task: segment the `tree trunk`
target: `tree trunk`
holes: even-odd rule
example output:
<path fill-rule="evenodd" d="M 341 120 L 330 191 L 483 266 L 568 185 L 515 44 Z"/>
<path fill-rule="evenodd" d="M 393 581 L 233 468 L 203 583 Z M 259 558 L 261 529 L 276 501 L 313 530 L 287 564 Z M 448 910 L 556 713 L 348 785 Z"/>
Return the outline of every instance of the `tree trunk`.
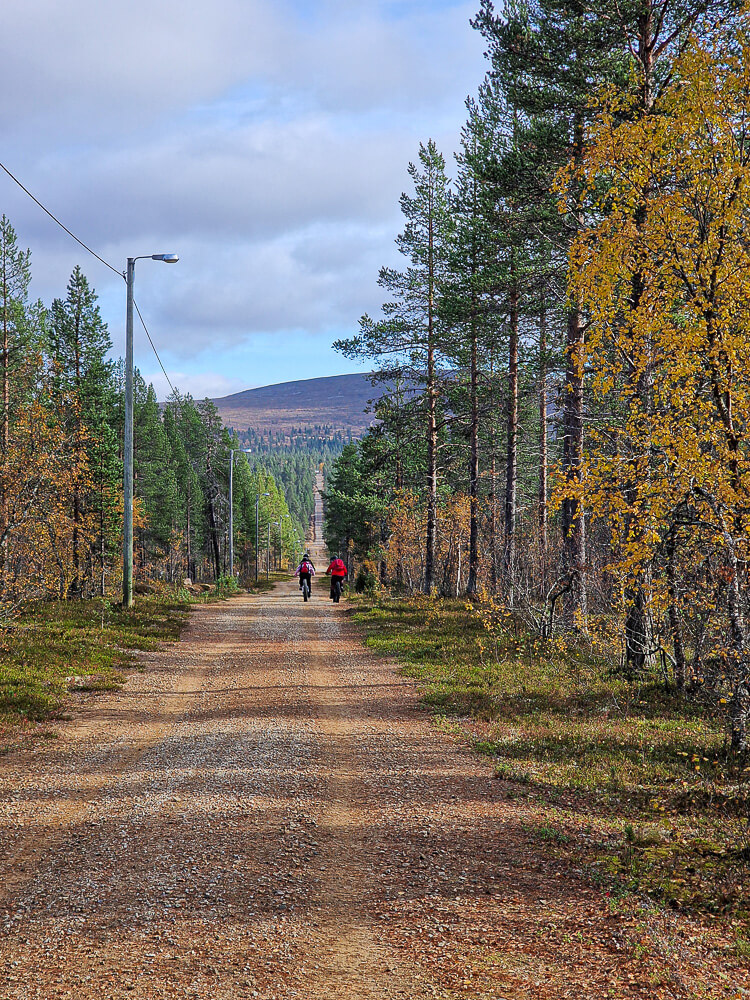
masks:
<path fill-rule="evenodd" d="M 207 508 L 208 506 L 208 516 L 214 565 L 215 577 L 218 580 L 221 574 L 221 564 L 218 531 L 213 497 L 209 494 Z"/>
<path fill-rule="evenodd" d="M 508 366 L 507 409 L 506 488 L 505 492 L 503 568 L 507 598 L 512 607 L 514 600 L 515 545 L 515 530 L 517 499 L 517 458 L 518 424 L 518 315 L 519 294 L 516 282 L 514 259 L 511 264 L 510 314 Z"/>
<path fill-rule="evenodd" d="M 3 318 L 2 367 L 2 395 L 3 403 L 2 426 L 2 455 L 4 462 L 7 461 L 9 450 L 9 417 L 10 395 L 9 354 L 9 330 L 8 326 L 9 296 L 7 270 L 7 262 L 4 256 L 3 284 L 2 292 Z M 2 521 L 3 538 L 0 544 L 0 595 L 4 595 L 6 587 L 6 570 L 8 562 L 8 544 L 6 532 L 8 521 L 7 498 L 7 486 L 3 475 L 0 479 L 0 517 Z"/>
<path fill-rule="evenodd" d="M 479 489 L 479 418 L 478 395 L 478 343 L 479 335 L 478 298 L 474 280 L 472 281 L 470 323 L 470 428 L 469 485 L 470 507 L 469 566 L 466 593 L 474 596 L 478 590 L 479 552 L 478 497 Z M 472 277 L 478 274 L 478 237 L 475 227 L 471 228 L 471 271 Z M 475 170 L 472 174 L 472 211 L 476 214 L 478 202 L 477 177 Z"/>
<path fill-rule="evenodd" d="M 425 564 L 425 593 L 430 593 L 434 585 L 434 566 L 436 539 L 437 505 L 437 439 L 436 394 L 433 383 L 434 377 L 434 361 L 432 349 L 430 347 L 428 363 L 428 429 L 427 452 L 428 501 L 427 512 L 427 526 Z"/>
<path fill-rule="evenodd" d="M 490 588 L 493 595 L 497 593 L 498 580 L 497 551 L 497 479 L 495 422 L 495 390 L 494 367 L 494 349 L 490 357 L 490 423 L 489 436 L 490 458 L 490 491 L 489 495 L 490 513 Z"/>
<path fill-rule="evenodd" d="M 538 520 L 541 591 L 543 595 L 547 592 L 548 533 L 547 482 L 548 444 L 547 393 L 546 383 L 547 365 L 546 352 L 547 348 L 546 325 L 546 309 L 543 305 L 540 315 L 539 339 L 539 456 L 538 499 Z"/>
<path fill-rule="evenodd" d="M 676 526 L 673 525 L 667 537 L 667 571 L 668 593 L 668 616 L 673 645 L 675 665 L 674 669 L 675 685 L 680 692 L 684 689 L 686 680 L 686 665 L 681 625 L 679 613 L 676 573 Z"/>
<path fill-rule="evenodd" d="M 478 357 L 478 326 L 476 313 L 473 307 L 471 321 L 470 420 L 470 449 L 469 472 L 470 512 L 469 571 L 466 591 L 469 596 L 477 593 L 479 564 L 478 547 L 478 505 L 479 457 Z"/>
<path fill-rule="evenodd" d="M 395 422 L 395 494 L 399 503 L 402 499 L 403 481 L 403 463 L 402 456 L 403 452 L 400 421 L 398 417 Z M 404 587 L 404 570 L 400 531 L 397 537 L 396 550 L 395 583 L 399 591 Z M 396 386 L 395 395 L 397 410 L 402 413 L 403 399 L 401 389 L 401 383 L 400 378 Z"/>
<path fill-rule="evenodd" d="M 434 228 L 433 210 L 431 204 L 429 214 L 428 257 L 428 274 L 427 387 L 428 412 L 427 427 L 427 468 L 428 494 L 424 589 L 427 594 L 431 593 L 434 585 L 434 567 L 436 543 L 437 517 L 437 401 L 435 359 L 435 313 L 434 290 L 435 285 Z"/>
<path fill-rule="evenodd" d="M 72 550 L 73 576 L 68 591 L 69 596 L 75 597 L 82 597 L 82 591 L 80 575 L 80 554 L 79 550 L 80 542 L 80 523 L 81 519 L 80 498 L 78 487 L 74 487 L 73 494 L 73 517 Z"/>
<path fill-rule="evenodd" d="M 652 645 L 651 627 L 648 615 L 648 599 L 651 583 L 651 567 L 649 563 L 636 578 L 629 581 L 625 591 L 627 609 L 625 626 L 627 671 L 631 676 L 645 669 Z M 637 18 L 638 41 L 638 57 L 642 70 L 640 114 L 645 118 L 651 113 L 653 104 L 654 62 L 654 14 L 652 2 L 645 2 Z M 637 412 L 652 414 L 651 398 L 652 394 L 651 347 L 649 343 L 647 360 L 643 371 L 637 371 L 632 365 L 629 374 L 632 382 L 633 402 Z M 642 536 L 642 529 L 633 508 L 637 502 L 641 472 L 634 467 L 632 482 L 626 486 L 625 495 L 632 512 L 625 519 L 624 534 L 627 539 Z M 637 272 L 632 276 L 630 301 L 631 313 L 635 314 L 641 303 L 645 283 L 642 272 Z M 648 187 L 644 187 L 634 213 L 634 222 L 639 232 L 643 227 L 647 217 Z"/>
<path fill-rule="evenodd" d="M 569 580 L 571 585 L 563 597 L 563 615 L 566 627 L 570 629 L 585 625 L 587 602 L 585 571 L 586 553 L 585 523 L 579 494 L 582 474 L 583 452 L 583 418 L 584 328 L 583 318 L 578 304 L 574 303 L 568 311 L 566 338 L 566 364 L 563 407 L 563 473 L 571 494 L 563 502 L 561 512 L 563 539 L 563 573 Z M 581 161 L 584 148 L 584 128 L 582 112 L 578 111 L 574 125 L 572 158 L 575 164 Z M 574 189 L 571 193 L 572 211 L 579 229 L 584 225 L 580 215 L 580 190 Z"/>
<path fill-rule="evenodd" d="M 195 579 L 192 564 L 191 537 L 191 489 L 188 488 L 186 507 L 186 554 L 187 570 L 186 574 L 188 579 L 195 583 Z"/>
<path fill-rule="evenodd" d="M 576 627 L 578 618 L 584 620 L 587 612 L 585 577 L 585 562 L 586 554 L 584 517 L 581 503 L 577 495 L 581 482 L 583 451 L 583 323 L 579 308 L 573 307 L 568 314 L 566 345 L 567 356 L 564 389 L 563 418 L 563 471 L 572 494 L 565 498 L 562 505 L 563 557 L 563 572 L 570 580 L 572 585 L 565 593 L 563 601 L 565 625 L 569 628 Z"/>

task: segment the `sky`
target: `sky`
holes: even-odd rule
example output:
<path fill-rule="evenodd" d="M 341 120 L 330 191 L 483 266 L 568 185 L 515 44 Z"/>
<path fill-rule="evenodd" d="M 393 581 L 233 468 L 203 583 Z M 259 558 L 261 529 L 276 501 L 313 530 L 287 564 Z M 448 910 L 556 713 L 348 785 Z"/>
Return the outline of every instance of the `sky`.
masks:
<path fill-rule="evenodd" d="M 132 0 L 5 0 L 0 48 L 0 161 L 64 224 L 121 273 L 129 256 L 178 253 L 176 266 L 144 259 L 136 263 L 135 296 L 170 380 L 180 392 L 216 397 L 260 385 L 367 369 L 332 351 L 332 340 L 354 334 L 363 312 L 376 316 L 384 297 L 376 279 L 382 265 L 400 265 L 394 241 L 402 225 L 398 199 L 409 186 L 408 163 L 417 159 L 419 143 L 433 137 L 451 166 L 465 114 L 465 98 L 475 92 L 485 72 L 482 38 L 468 23 L 479 4 L 432 0 Z M 0 172 L 0 206 L 32 257 L 32 296 L 48 303 L 64 294 L 71 271 L 79 263 L 97 292 L 116 356 L 124 355 L 125 291 L 124 281 L 80 248 L 6 176 Z M 170 390 L 141 328 L 135 328 L 135 363 L 162 399 Z"/>

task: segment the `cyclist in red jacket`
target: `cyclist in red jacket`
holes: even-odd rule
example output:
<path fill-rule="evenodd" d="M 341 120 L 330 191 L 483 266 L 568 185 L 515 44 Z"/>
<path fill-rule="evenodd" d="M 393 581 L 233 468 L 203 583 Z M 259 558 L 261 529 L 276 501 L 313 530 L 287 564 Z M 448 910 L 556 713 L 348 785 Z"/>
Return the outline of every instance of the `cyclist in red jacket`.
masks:
<path fill-rule="evenodd" d="M 333 557 L 325 573 L 331 575 L 331 585 L 330 598 L 337 604 L 341 591 L 341 586 L 347 575 L 347 569 L 346 565 L 342 559 L 338 557 Z"/>

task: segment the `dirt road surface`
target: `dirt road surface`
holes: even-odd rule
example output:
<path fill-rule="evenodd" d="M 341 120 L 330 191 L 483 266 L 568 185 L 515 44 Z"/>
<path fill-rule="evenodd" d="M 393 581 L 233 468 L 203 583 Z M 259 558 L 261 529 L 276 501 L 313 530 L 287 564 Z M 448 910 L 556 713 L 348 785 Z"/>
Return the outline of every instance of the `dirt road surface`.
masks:
<path fill-rule="evenodd" d="M 527 834 L 530 806 L 507 797 L 488 764 L 433 727 L 411 683 L 362 648 L 341 604 L 334 607 L 319 576 L 310 603 L 304 605 L 295 582 L 280 584 L 273 594 L 196 607 L 181 643 L 144 657 L 145 671 L 132 673 L 122 692 L 81 697 L 56 739 L 0 758 L 0 996 L 5 1000 L 73 998 L 280 998 L 495 998 L 699 996 L 681 938 L 664 929 L 678 950 L 679 964 L 645 960 L 630 948 L 604 901 Z"/>

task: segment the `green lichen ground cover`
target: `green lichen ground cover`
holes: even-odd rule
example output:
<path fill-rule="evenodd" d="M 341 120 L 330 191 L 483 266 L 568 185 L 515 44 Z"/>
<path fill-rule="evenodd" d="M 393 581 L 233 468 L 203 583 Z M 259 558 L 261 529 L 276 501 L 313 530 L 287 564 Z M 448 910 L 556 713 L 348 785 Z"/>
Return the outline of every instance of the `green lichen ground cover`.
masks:
<path fill-rule="evenodd" d="M 186 618 L 187 604 L 174 596 L 150 596 L 138 598 L 135 606 L 128 610 L 101 600 L 44 603 L 27 609 L 0 627 L 0 747 L 4 736 L 19 734 L 25 724 L 42 723 L 61 711 L 67 693 L 72 690 L 105 690 L 119 687 L 124 681 L 123 670 L 135 664 L 137 651 L 158 648 L 161 643 L 177 639 Z"/>
<path fill-rule="evenodd" d="M 574 864 L 581 866 L 611 894 L 645 893 L 669 906 L 747 922 L 750 905 L 747 763 L 728 759 L 723 713 L 715 699 L 684 697 L 667 689 L 659 675 L 628 681 L 612 658 L 581 644 L 573 649 L 532 636 L 510 617 L 499 625 L 462 601 L 381 598 L 355 601 L 354 614 L 371 648 L 398 659 L 406 675 L 414 677 L 440 725 L 491 757 L 509 798 L 526 798 L 537 816 L 528 833 Z"/>

